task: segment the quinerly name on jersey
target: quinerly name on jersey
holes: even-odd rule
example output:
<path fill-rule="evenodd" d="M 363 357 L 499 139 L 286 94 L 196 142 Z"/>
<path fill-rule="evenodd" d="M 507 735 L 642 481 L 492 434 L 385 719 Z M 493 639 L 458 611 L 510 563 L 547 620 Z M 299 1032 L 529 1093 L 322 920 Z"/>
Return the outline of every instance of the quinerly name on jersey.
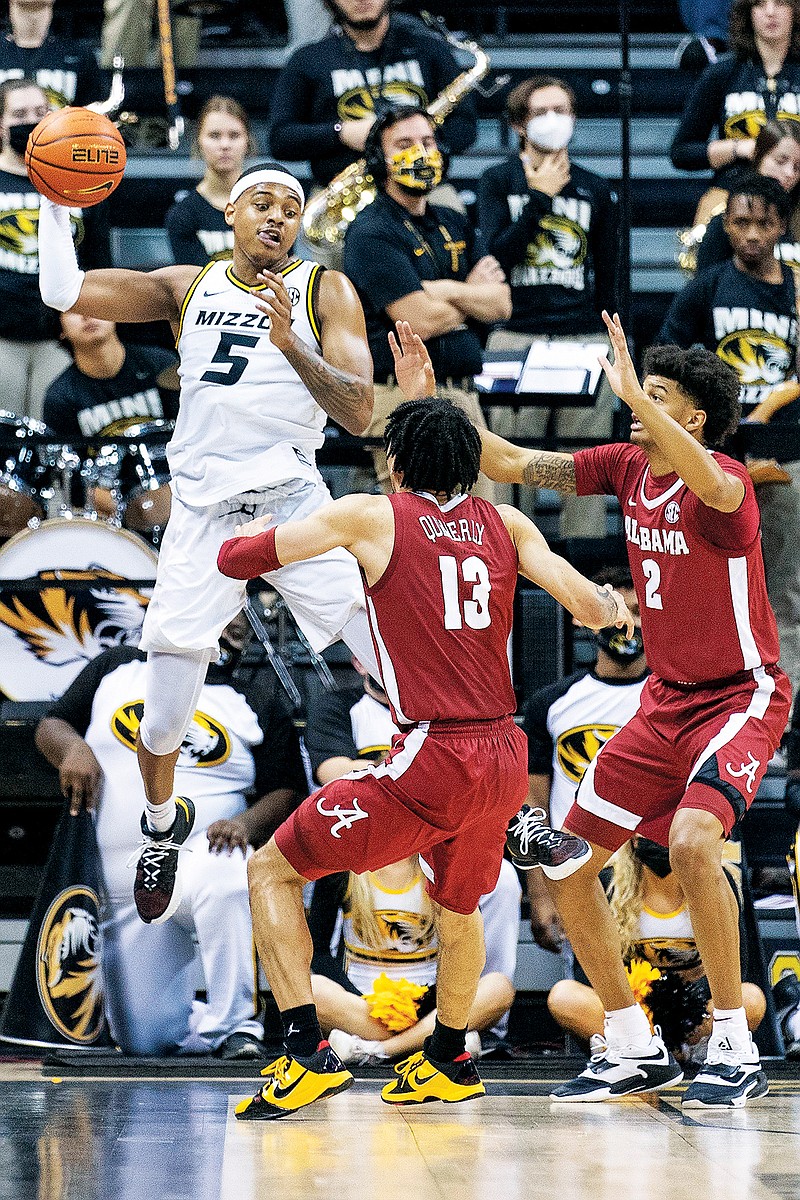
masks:
<path fill-rule="evenodd" d="M 485 526 L 474 520 L 462 519 L 445 522 L 436 516 L 424 515 L 418 518 L 421 527 L 426 537 L 433 542 L 442 536 L 457 542 L 469 541 L 479 546 L 483 545 Z"/>
<path fill-rule="evenodd" d="M 674 529 L 665 530 L 656 528 L 640 527 L 636 519 L 626 514 L 625 519 L 626 539 L 643 550 L 674 555 L 689 555 L 689 548 L 682 532 Z"/>

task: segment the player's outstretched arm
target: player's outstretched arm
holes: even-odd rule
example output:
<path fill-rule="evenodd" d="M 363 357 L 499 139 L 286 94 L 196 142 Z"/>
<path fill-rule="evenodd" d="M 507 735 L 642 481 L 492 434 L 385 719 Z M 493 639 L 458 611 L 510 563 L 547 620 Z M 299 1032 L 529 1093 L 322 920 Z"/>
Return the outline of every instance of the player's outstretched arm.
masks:
<path fill-rule="evenodd" d="M 612 317 L 604 310 L 603 317 L 614 352 L 614 363 L 602 357 L 601 365 L 614 391 L 629 407 L 688 488 L 706 505 L 723 512 L 734 512 L 739 508 L 744 497 L 744 485 L 740 479 L 724 471 L 705 447 L 645 393 L 639 382 L 619 316 Z"/>
<path fill-rule="evenodd" d="M 222 544 L 217 561 L 220 572 L 230 578 L 253 579 L 292 563 L 316 557 L 332 549 L 341 547 L 350 551 L 364 567 L 368 577 L 377 577 L 386 565 L 388 554 L 381 562 L 381 550 L 384 545 L 391 551 L 393 528 L 393 516 L 388 497 L 358 494 L 340 498 L 305 518 L 270 528 L 271 515 L 263 516 L 237 528 L 237 535 Z"/>
<path fill-rule="evenodd" d="M 497 509 L 517 548 L 520 573 L 546 590 L 584 625 L 595 630 L 612 626 L 625 629 L 627 638 L 633 636 L 634 620 L 622 596 L 608 585 L 599 586 L 587 579 L 564 559 L 552 552 L 541 533 L 529 519 L 511 506 L 503 505 Z"/>
<path fill-rule="evenodd" d="M 105 269 L 85 273 L 79 268 L 72 238 L 69 211 L 42 197 L 39 222 L 39 286 L 44 303 L 62 312 L 74 310 L 80 314 L 113 321 L 140 322 L 158 320 L 178 321 L 182 301 L 198 271 L 194 266 L 167 267 L 149 273 L 120 269 Z"/>
<path fill-rule="evenodd" d="M 368 345 L 363 310 L 355 289 L 347 277 L 336 271 L 326 271 L 321 275 L 317 300 L 317 313 L 320 323 L 321 356 L 300 339 L 292 328 L 291 302 L 282 275 L 264 270 L 258 274 L 259 281 L 268 285 L 263 291 L 251 290 L 258 309 L 270 317 L 270 339 L 296 371 L 320 407 L 349 432 L 356 435 L 363 434 L 372 418 L 374 401 L 372 360 Z"/>
<path fill-rule="evenodd" d="M 478 429 L 482 444 L 481 469 L 487 476 L 498 482 L 523 484 L 535 487 L 548 487 L 565 494 L 575 494 L 576 488 L 573 455 L 525 449 L 485 429 Z M 388 338 L 394 361 L 396 379 L 407 401 L 434 395 L 436 390 L 436 379 L 430 357 L 423 341 L 407 321 L 396 321 L 396 334 L 390 332 Z"/>

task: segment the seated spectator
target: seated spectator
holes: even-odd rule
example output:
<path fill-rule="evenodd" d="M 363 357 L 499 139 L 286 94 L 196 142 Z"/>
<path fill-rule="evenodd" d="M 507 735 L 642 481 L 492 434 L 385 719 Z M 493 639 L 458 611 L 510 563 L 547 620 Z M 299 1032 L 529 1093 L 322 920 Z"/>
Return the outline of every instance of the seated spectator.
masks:
<path fill-rule="evenodd" d="M 102 930 L 105 1003 L 111 1033 L 127 1054 L 213 1053 L 222 1058 L 255 1058 L 261 1055 L 263 1029 L 254 988 L 252 933 L 248 899 L 246 860 L 252 846 L 262 845 L 307 791 L 296 732 L 280 701 L 263 686 L 242 684 L 234 673 L 245 641 L 246 622 L 239 616 L 226 628 L 220 640 L 221 659 L 209 668 L 196 713 L 180 751 L 176 771 L 176 787 L 193 798 L 198 816 L 178 873 L 184 896 L 174 916 L 167 923 L 147 925 L 140 919 L 133 904 L 131 855 L 137 856 L 141 838 L 139 815 L 144 799 L 136 758 L 137 733 L 143 707 L 145 655 L 130 646 L 105 651 L 88 664 L 38 725 L 36 746 L 58 770 L 61 787 L 74 813 L 85 805 L 94 815 L 108 906 Z M 205 977 L 206 1002 L 194 999 L 199 964 Z M 246 793 L 258 797 L 249 805 Z"/>
<path fill-rule="evenodd" d="M 8 0 L 10 34 L 0 39 L 0 83 L 13 79 L 29 79 L 37 83 L 45 94 L 50 110 L 70 105 L 84 106 L 104 100 L 107 90 L 93 53 L 80 43 L 50 34 L 55 0 Z"/>
<path fill-rule="evenodd" d="M 568 148 L 576 122 L 574 91 L 561 79 L 536 75 L 515 87 L 507 98 L 507 119 L 519 141 L 519 151 L 483 174 L 479 188 L 479 224 L 488 249 L 504 270 L 511 286 L 512 312 L 502 329 L 491 332 L 486 348 L 493 351 L 525 351 L 536 338 L 548 337 L 563 342 L 594 340 L 608 344 L 600 313 L 617 311 L 617 274 L 620 239 L 617 196 L 606 180 L 570 161 Z M 555 434 L 571 438 L 582 436 L 609 439 L 617 400 L 602 372 L 593 409 L 570 408 L 557 413 Z M 563 506 L 563 536 L 606 536 L 605 502 L 602 497 L 568 497 Z M 549 409 L 494 407 L 491 429 L 508 438 L 542 438 L 548 425 Z"/>
<path fill-rule="evenodd" d="M 397 320 L 410 321 L 429 349 L 442 395 L 464 410 L 475 424 L 485 426 L 473 378 L 482 368 L 482 349 L 476 326 L 488 326 L 511 315 L 510 291 L 497 260 L 485 253 L 482 240 L 465 216 L 430 202 L 430 194 L 442 176 L 442 162 L 433 121 L 423 110 L 404 104 L 385 109 L 371 130 L 366 145 L 367 159 L 378 186 L 375 201 L 356 215 L 345 236 L 344 270 L 356 287 L 364 309 L 368 339 L 374 365 L 374 413 L 365 435 L 380 438 L 390 413 L 404 400 L 396 381 L 387 335 Z M 385 491 L 391 490 L 384 451 L 376 449 L 373 454 L 378 482 Z M 495 487 L 481 474 L 472 494 L 492 500 Z"/>
<path fill-rule="evenodd" d="M 434 1028 L 437 943 L 434 913 L 417 856 L 369 873 L 331 875 L 315 883 L 309 918 L 315 950 L 312 966 L 312 990 L 321 1026 L 342 1062 L 360 1062 L 402 1058 L 420 1049 Z M 512 979 L 506 972 L 486 968 L 482 974 L 470 1013 L 467 1051 L 475 1058 L 481 1053 L 481 1033 L 507 1017 L 515 996 Z M 479 903 L 485 921 L 488 959 L 491 931 L 486 908 L 501 904 L 507 918 L 512 914 L 514 939 L 518 934 L 519 886 L 513 867 L 504 860 L 497 889 Z M 329 947 L 340 912 L 345 966 L 340 968 Z"/>
<path fill-rule="evenodd" d="M 391 0 L 324 0 L 336 24 L 321 40 L 300 47 L 287 62 L 277 82 L 271 102 L 271 152 L 280 161 L 309 160 L 315 182 L 324 187 L 331 179 L 363 154 L 368 133 L 374 122 L 376 101 L 427 106 L 462 72 L 445 40 L 430 31 L 415 16 L 391 11 Z M 444 121 L 440 130 L 442 148 L 451 154 L 466 151 L 476 138 L 477 119 L 474 100 L 467 96 Z"/>
<path fill-rule="evenodd" d="M 104 0 L 101 60 L 104 67 L 111 67 L 115 55 L 122 54 L 127 67 L 147 66 L 158 61 L 152 30 L 156 0 Z M 175 14 L 172 19 L 175 65 L 182 66 L 192 66 L 196 59 L 202 27 L 202 20 L 198 17 Z"/>
<path fill-rule="evenodd" d="M 634 992 L 648 1011 L 653 1025 L 659 1025 L 666 1044 L 681 1059 L 703 1062 L 712 1023 L 712 1002 L 682 889 L 670 866 L 668 849 L 636 834 L 611 860 L 607 888 L 613 916 L 621 937 L 623 955 Z M 555 1020 L 566 1030 L 591 1043 L 597 1038 L 603 1046 L 604 1006 L 592 988 L 572 979 L 558 981 L 548 995 L 548 1007 Z M 757 1029 L 767 1009 L 764 994 L 756 984 L 743 983 L 743 1000 L 749 1031 Z M 724 869 L 741 914 L 742 897 L 730 869 Z M 741 947 L 746 946 L 746 934 L 741 928 Z"/>
<path fill-rule="evenodd" d="M 322 0 L 284 0 L 284 5 L 288 29 L 288 37 L 287 41 L 289 53 L 301 46 L 318 40 L 321 33 L 325 34 L 331 22 L 331 12 Z"/>
<path fill-rule="evenodd" d="M 69 357 L 59 343 L 58 315 L 42 303 L 38 283 L 38 217 L 41 197 L 28 179 L 23 156 L 30 131 L 50 111 L 43 89 L 25 77 L 0 84 L 0 300 L 0 392 L 4 409 L 41 420 L 45 391 L 54 378 L 69 365 Z M 79 208 L 71 209 L 71 223 L 81 265 L 85 269 L 110 265 L 107 207 L 102 204 L 83 213 Z"/>
<path fill-rule="evenodd" d="M 800 31 L 795 0 L 732 0 L 729 25 L 728 51 L 704 69 L 687 101 L 671 147 L 671 159 L 676 168 L 692 171 L 714 169 L 714 185 L 728 188 L 731 175 L 745 163 L 752 163 L 757 133 L 769 119 L 795 119 L 800 111 Z M 706 212 L 719 198 L 706 195 L 701 202 Z M 699 223 L 700 210 L 693 224 Z"/>
<path fill-rule="evenodd" d="M 410 1027 L 393 1035 L 392 1026 L 369 1016 L 369 1002 L 363 1000 L 380 974 L 433 988 L 436 975 L 436 944 L 431 911 L 416 857 L 364 876 L 338 874 L 315 883 L 309 919 L 315 951 L 312 983 L 322 1025 L 338 1031 L 334 1039 L 337 1053 L 346 1055 L 345 1061 L 399 1057 L 421 1047 L 435 1022 L 433 992 L 428 994 Z M 393 723 L 385 691 L 357 660 L 352 661 L 362 680 L 359 686 L 321 695 L 309 705 L 306 745 L 315 779 L 321 786 L 386 756 L 397 729 Z M 507 1031 L 509 1010 L 513 1001 L 521 889 L 512 865 L 504 861 L 496 889 L 481 900 L 487 960 L 473 1011 L 472 1030 L 490 1030 L 485 1036 L 487 1046 L 503 1042 Z M 340 910 L 343 914 L 344 970 L 330 951 Z M 385 909 L 374 906 L 389 892 L 396 923 Z"/>
<path fill-rule="evenodd" d="M 792 269 L 775 258 L 775 249 L 784 236 L 791 203 L 788 195 L 775 180 L 751 174 L 733 185 L 727 203 L 724 227 L 733 249 L 733 257 L 700 273 L 675 297 L 656 341 L 688 348 L 697 342 L 715 353 L 737 371 L 741 381 L 741 401 L 758 421 L 773 399 L 785 391 L 789 397 L 797 394 L 790 384 L 796 380 L 798 343 L 795 282 Z M 781 661 L 795 692 L 800 684 L 800 560 L 796 551 L 800 532 L 800 463 L 790 462 L 781 467 L 783 482 L 771 482 L 763 474 L 763 463 L 752 468 L 762 516 L 762 540 L 769 598 L 777 619 L 781 648 Z M 798 422 L 800 399 L 776 411 L 772 421 Z"/>
<path fill-rule="evenodd" d="M 789 266 L 800 267 L 800 196 L 798 188 L 800 181 L 800 130 L 794 120 L 771 120 L 759 131 L 752 166 L 758 174 L 775 179 L 791 197 L 793 207 L 789 220 L 786 239 L 776 245 L 775 256 Z M 728 191 L 721 191 L 719 210 L 710 220 L 697 250 L 697 269 L 702 270 L 732 257 L 733 251 L 724 227 L 724 209 L 728 196 Z"/>
<path fill-rule="evenodd" d="M 213 96 L 204 104 L 197 118 L 195 146 L 206 166 L 203 178 L 195 189 L 182 195 L 167 213 L 165 223 L 175 263 L 204 266 L 209 260 L 232 257 L 233 231 L 226 221 L 224 215 L 232 187 L 243 171 L 245 158 L 256 150 L 247 113 L 236 100 L 223 96 Z"/>
<path fill-rule="evenodd" d="M 642 638 L 639 607 L 629 567 L 605 568 L 592 578 L 600 586 L 609 583 L 621 593 L 636 621 L 636 635 L 629 640 L 617 629 L 600 630 L 596 635 L 597 659 L 593 669 L 582 669 L 532 694 L 524 710 L 524 729 L 528 739 L 529 787 L 527 804 L 543 812 L 543 820 L 554 829 L 561 829 L 584 773 L 604 743 L 637 711 L 648 670 Z M 533 938 L 543 948 L 557 953 L 563 947 L 563 932 L 543 872 L 532 869 L 526 873 Z"/>
<path fill-rule="evenodd" d="M 177 360 L 175 354 L 155 346 L 125 345 L 119 340 L 115 323 L 68 312 L 60 315 L 62 331 L 61 340 L 72 353 L 73 363 L 50 384 L 44 399 L 43 419 L 54 432 L 65 439 L 93 437 L 99 435 L 110 438 L 125 432 L 128 426 L 156 419 L 175 419 L 178 410 L 177 379 L 173 369 Z"/>

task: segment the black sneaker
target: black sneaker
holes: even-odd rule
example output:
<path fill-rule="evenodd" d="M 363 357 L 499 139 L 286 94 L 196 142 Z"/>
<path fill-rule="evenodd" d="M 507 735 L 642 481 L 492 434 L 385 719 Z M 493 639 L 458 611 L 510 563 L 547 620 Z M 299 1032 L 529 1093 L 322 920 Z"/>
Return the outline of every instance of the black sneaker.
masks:
<path fill-rule="evenodd" d="M 584 839 L 570 833 L 551 829 L 545 822 L 545 813 L 543 809 L 524 804 L 510 824 L 507 831 L 506 843 L 513 861 L 520 869 L 527 870 L 540 866 L 547 877 L 555 880 L 566 878 L 578 870 L 592 855 L 592 848 Z"/>
<path fill-rule="evenodd" d="M 146 923 L 161 923 L 170 918 L 179 906 L 181 898 L 181 891 L 177 878 L 178 853 L 184 848 L 184 843 L 192 831 L 195 819 L 195 809 L 191 799 L 176 797 L 176 818 L 171 828 L 163 833 L 152 832 L 147 824 L 146 813 L 141 816 L 141 827 L 143 838 L 143 846 L 139 852 L 134 887 L 134 899 L 139 916 Z"/>
<path fill-rule="evenodd" d="M 610 1045 L 599 1035 L 594 1035 L 591 1040 L 592 1056 L 586 1068 L 580 1075 L 556 1088 L 550 1095 L 551 1100 L 563 1102 L 597 1102 L 616 1099 L 633 1094 L 660 1090 L 677 1084 L 683 1077 L 682 1069 L 657 1033 L 651 1040 L 648 1049 Z"/>
<path fill-rule="evenodd" d="M 683 1108 L 723 1109 L 742 1108 L 748 1100 L 766 1095 L 768 1091 L 768 1079 L 762 1068 L 758 1051 L 750 1037 L 750 1047 L 742 1053 L 731 1050 L 726 1046 L 716 1042 L 712 1035 L 705 1064 L 686 1090 L 682 1103 Z"/>
<path fill-rule="evenodd" d="M 264 1058 L 264 1047 L 262 1042 L 252 1035 L 242 1032 L 235 1032 L 227 1037 L 214 1051 L 214 1057 L 227 1061 L 246 1060 L 258 1060 Z"/>

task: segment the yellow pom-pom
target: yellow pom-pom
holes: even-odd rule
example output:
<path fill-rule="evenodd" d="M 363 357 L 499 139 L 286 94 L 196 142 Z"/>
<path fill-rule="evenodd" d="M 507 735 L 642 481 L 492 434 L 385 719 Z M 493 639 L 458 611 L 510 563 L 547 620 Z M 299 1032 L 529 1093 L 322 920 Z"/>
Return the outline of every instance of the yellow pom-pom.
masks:
<path fill-rule="evenodd" d="M 644 959 L 634 958 L 626 969 L 629 982 L 635 1000 L 642 1007 L 650 1022 L 651 1028 L 653 1027 L 652 1015 L 647 1004 L 647 1000 L 654 982 L 661 978 L 661 972 Z"/>
<path fill-rule="evenodd" d="M 405 979 L 394 980 L 389 978 L 385 973 L 381 973 L 374 981 L 372 991 L 364 996 L 369 1008 L 370 1015 L 392 1032 L 400 1032 L 413 1026 L 418 1021 L 418 1002 L 427 991 L 427 987 L 414 984 Z"/>

